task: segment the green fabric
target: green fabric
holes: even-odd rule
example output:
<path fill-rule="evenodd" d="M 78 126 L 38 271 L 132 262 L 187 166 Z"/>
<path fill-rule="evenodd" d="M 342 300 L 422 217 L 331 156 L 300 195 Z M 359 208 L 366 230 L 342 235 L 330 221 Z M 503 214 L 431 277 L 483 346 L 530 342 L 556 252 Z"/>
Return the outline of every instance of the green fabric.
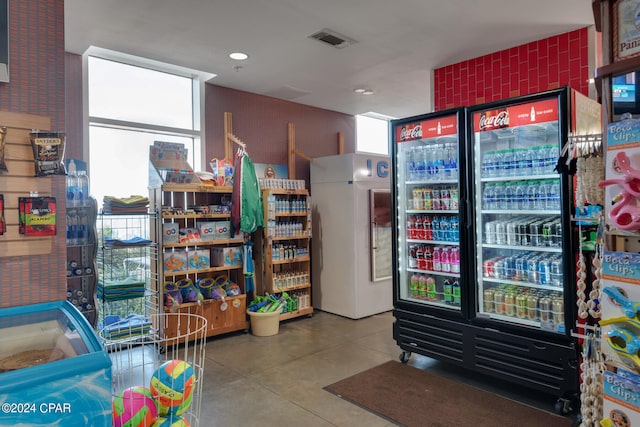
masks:
<path fill-rule="evenodd" d="M 241 163 L 242 167 L 241 177 L 242 181 L 241 202 L 241 210 L 240 231 L 247 233 L 251 233 L 260 227 L 264 228 L 264 217 L 261 193 L 254 165 L 249 156 L 246 153 Z"/>

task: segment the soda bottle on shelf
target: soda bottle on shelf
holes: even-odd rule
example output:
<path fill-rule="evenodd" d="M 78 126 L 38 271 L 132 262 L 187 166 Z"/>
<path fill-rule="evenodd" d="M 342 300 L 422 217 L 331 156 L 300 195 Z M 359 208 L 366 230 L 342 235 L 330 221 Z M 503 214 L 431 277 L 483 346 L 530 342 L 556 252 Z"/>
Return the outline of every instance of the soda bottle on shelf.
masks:
<path fill-rule="evenodd" d="M 425 274 L 420 274 L 419 281 L 419 295 L 420 299 L 422 299 L 426 300 L 427 298 L 427 291 L 428 287 L 427 282 L 427 275 Z"/>
<path fill-rule="evenodd" d="M 454 242 L 458 242 L 460 240 L 459 225 L 459 217 L 455 216 L 450 219 L 450 241 Z"/>
<path fill-rule="evenodd" d="M 433 248 L 430 246 L 426 246 L 424 249 L 424 269 L 428 271 L 432 271 L 433 269 Z"/>
<path fill-rule="evenodd" d="M 410 239 L 416 239 L 416 219 L 415 215 L 409 215 L 411 216 L 407 216 L 407 238 Z"/>
<path fill-rule="evenodd" d="M 455 274 L 459 274 L 460 272 L 460 252 L 458 247 L 453 247 L 451 250 L 450 258 L 451 268 L 451 272 Z"/>
<path fill-rule="evenodd" d="M 432 222 L 432 236 L 435 241 L 441 240 L 441 232 L 440 217 L 436 216 L 434 216 Z"/>
<path fill-rule="evenodd" d="M 420 240 L 423 239 L 423 222 L 422 215 L 416 215 L 414 226 L 415 228 L 414 239 Z"/>
<path fill-rule="evenodd" d="M 423 198 L 422 209 L 427 210 L 432 210 L 433 208 L 433 193 L 431 188 L 424 188 L 422 191 Z"/>
<path fill-rule="evenodd" d="M 461 294 L 460 285 L 459 283 L 456 279 L 452 284 L 453 304 L 456 305 L 460 305 L 461 303 Z"/>
<path fill-rule="evenodd" d="M 423 238 L 428 241 L 433 240 L 432 221 L 431 216 L 427 215 L 426 215 L 423 220 L 423 233 L 424 237 Z"/>
<path fill-rule="evenodd" d="M 420 270 L 425 270 L 424 249 L 424 245 L 418 245 L 416 251 L 416 260 L 417 268 Z"/>
<path fill-rule="evenodd" d="M 411 296 L 415 298 L 419 298 L 420 287 L 419 274 L 415 273 L 411 275 L 410 280 L 410 290 Z"/>
<path fill-rule="evenodd" d="M 431 276 L 427 276 L 426 280 L 427 292 L 427 300 L 430 301 L 437 301 L 437 296 L 436 292 L 435 279 Z"/>
<path fill-rule="evenodd" d="M 495 151 L 487 151 L 483 153 L 481 166 L 482 170 L 481 176 L 484 178 L 490 177 L 494 177 L 494 161 Z"/>
<path fill-rule="evenodd" d="M 458 210 L 459 208 L 459 191 L 457 186 L 451 186 L 449 190 L 450 198 L 450 209 L 453 210 Z"/>
<path fill-rule="evenodd" d="M 445 279 L 443 283 L 443 301 L 448 304 L 453 304 L 453 294 L 452 283 L 450 279 Z"/>
<path fill-rule="evenodd" d="M 451 225 L 450 218 L 445 216 L 441 216 L 439 221 L 440 227 L 440 239 L 438 240 L 445 241 L 449 241 L 451 237 Z"/>
<path fill-rule="evenodd" d="M 433 271 L 442 271 L 441 255 L 442 251 L 440 246 L 433 248 L 432 260 L 433 258 Z"/>
<path fill-rule="evenodd" d="M 450 254 L 450 250 L 449 248 L 445 246 L 446 247 L 442 247 L 440 255 L 441 267 L 442 271 L 445 272 L 451 272 Z"/>

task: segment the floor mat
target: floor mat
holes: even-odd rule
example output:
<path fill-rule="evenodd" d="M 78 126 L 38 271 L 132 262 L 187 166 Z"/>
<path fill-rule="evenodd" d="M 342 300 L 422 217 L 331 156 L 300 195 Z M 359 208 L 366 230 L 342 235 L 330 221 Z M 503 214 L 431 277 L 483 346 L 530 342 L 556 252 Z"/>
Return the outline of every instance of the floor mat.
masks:
<path fill-rule="evenodd" d="M 423 427 L 496 427 L 535 427 L 539 426 L 550 427 L 570 427 L 573 423 L 572 419 L 537 409 L 477 388 L 394 361 L 390 361 L 325 387 L 327 391 L 396 423 L 408 427 L 418 426 Z"/>

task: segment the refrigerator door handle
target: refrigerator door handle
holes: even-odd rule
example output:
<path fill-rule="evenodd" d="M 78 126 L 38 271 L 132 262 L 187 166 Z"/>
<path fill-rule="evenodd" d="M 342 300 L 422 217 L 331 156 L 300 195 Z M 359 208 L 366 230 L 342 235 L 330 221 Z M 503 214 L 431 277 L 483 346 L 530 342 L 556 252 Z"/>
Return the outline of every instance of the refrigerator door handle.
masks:
<path fill-rule="evenodd" d="M 539 343 L 533 342 L 532 345 L 535 348 L 539 350 L 545 350 L 547 348 L 546 345 Z"/>

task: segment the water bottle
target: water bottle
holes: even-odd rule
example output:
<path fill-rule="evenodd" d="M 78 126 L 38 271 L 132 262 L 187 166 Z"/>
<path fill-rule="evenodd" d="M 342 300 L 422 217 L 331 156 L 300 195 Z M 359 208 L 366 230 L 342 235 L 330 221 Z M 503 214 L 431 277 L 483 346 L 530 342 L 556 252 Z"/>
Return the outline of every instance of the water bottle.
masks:
<path fill-rule="evenodd" d="M 506 149 L 508 150 L 503 150 L 503 163 L 504 167 L 502 176 L 514 176 L 515 172 L 515 154 L 514 150 Z"/>
<path fill-rule="evenodd" d="M 549 184 L 548 180 L 541 180 L 539 185 L 538 188 L 538 208 L 542 210 L 546 210 L 547 208 L 548 193 L 549 189 Z"/>
<path fill-rule="evenodd" d="M 504 176 L 504 161 L 503 150 L 497 150 L 493 152 L 493 171 L 492 176 L 495 177 L 499 177 Z"/>
<path fill-rule="evenodd" d="M 523 205 L 522 209 L 535 210 L 537 209 L 537 203 L 538 181 L 529 181 L 526 187 L 526 199 Z"/>
<path fill-rule="evenodd" d="M 532 156 L 531 175 L 541 175 L 543 172 L 543 166 L 541 157 L 542 153 L 542 150 L 540 146 L 535 146 L 530 148 L 531 153 L 532 151 Z"/>
<path fill-rule="evenodd" d="M 554 173 L 554 170 L 557 164 L 559 157 L 559 146 L 557 145 L 549 145 L 547 149 L 547 154 L 548 162 L 547 173 Z"/>
<path fill-rule="evenodd" d="M 505 188 L 505 183 L 501 182 L 494 184 L 495 191 L 494 202 L 494 209 L 504 209 L 505 200 L 505 196 L 504 192 Z"/>
<path fill-rule="evenodd" d="M 514 186 L 512 182 L 504 183 L 502 195 L 503 195 L 502 200 L 502 204 L 501 209 L 505 209 L 507 210 L 512 209 L 515 194 L 515 190 Z"/>
<path fill-rule="evenodd" d="M 482 195 L 483 203 L 483 209 L 488 210 L 494 209 L 494 204 L 493 206 L 495 195 L 495 189 L 493 184 L 487 183 L 484 187 Z"/>
<path fill-rule="evenodd" d="M 459 171 L 458 166 L 459 168 L 458 160 L 459 162 L 458 155 L 458 148 L 456 144 L 452 143 L 450 145 L 449 143 L 450 150 L 450 154 L 451 158 L 450 162 L 451 166 L 451 179 L 457 179 L 459 175 Z"/>
<path fill-rule="evenodd" d="M 405 152 L 407 160 L 406 159 L 407 171 L 407 175 L 406 179 L 410 181 L 416 180 L 416 170 L 415 147 L 409 147 Z"/>
<path fill-rule="evenodd" d="M 438 147 L 434 146 L 432 152 L 433 150 L 433 177 L 435 180 L 439 180 L 443 178 L 444 174 L 443 170 L 444 168 L 444 155 L 443 150 Z"/>
<path fill-rule="evenodd" d="M 77 186 L 78 190 L 77 205 L 80 206 L 84 206 L 88 205 L 89 193 L 89 178 L 86 173 L 86 171 L 78 171 L 77 176 L 78 182 Z"/>
<path fill-rule="evenodd" d="M 547 191 L 546 208 L 548 210 L 560 210 L 560 183 L 558 179 L 548 181 Z"/>
<path fill-rule="evenodd" d="M 529 176 L 534 174 L 533 166 L 535 161 L 535 156 L 536 154 L 534 149 L 531 148 L 527 149 L 523 149 L 523 169 L 520 175 L 525 175 Z"/>
<path fill-rule="evenodd" d="M 515 189 L 515 198 L 514 209 L 528 209 L 528 198 L 526 185 L 526 181 L 517 181 Z"/>
<path fill-rule="evenodd" d="M 66 202 L 68 207 L 73 207 L 78 206 L 77 202 L 78 188 L 78 178 L 75 170 L 70 170 L 67 175 L 66 180 Z"/>
<path fill-rule="evenodd" d="M 452 150 L 450 144 L 445 144 L 443 151 L 444 155 L 443 170 L 444 174 L 443 178 L 447 180 L 451 180 L 453 167 Z"/>
<path fill-rule="evenodd" d="M 426 155 L 425 151 L 425 147 L 421 146 L 415 148 L 415 161 L 416 165 L 415 170 L 415 180 L 422 180 L 426 176 L 425 171 L 426 171 L 425 156 Z"/>
<path fill-rule="evenodd" d="M 495 151 L 487 151 L 483 153 L 482 162 L 482 177 L 486 178 L 494 176 L 494 159 Z"/>

